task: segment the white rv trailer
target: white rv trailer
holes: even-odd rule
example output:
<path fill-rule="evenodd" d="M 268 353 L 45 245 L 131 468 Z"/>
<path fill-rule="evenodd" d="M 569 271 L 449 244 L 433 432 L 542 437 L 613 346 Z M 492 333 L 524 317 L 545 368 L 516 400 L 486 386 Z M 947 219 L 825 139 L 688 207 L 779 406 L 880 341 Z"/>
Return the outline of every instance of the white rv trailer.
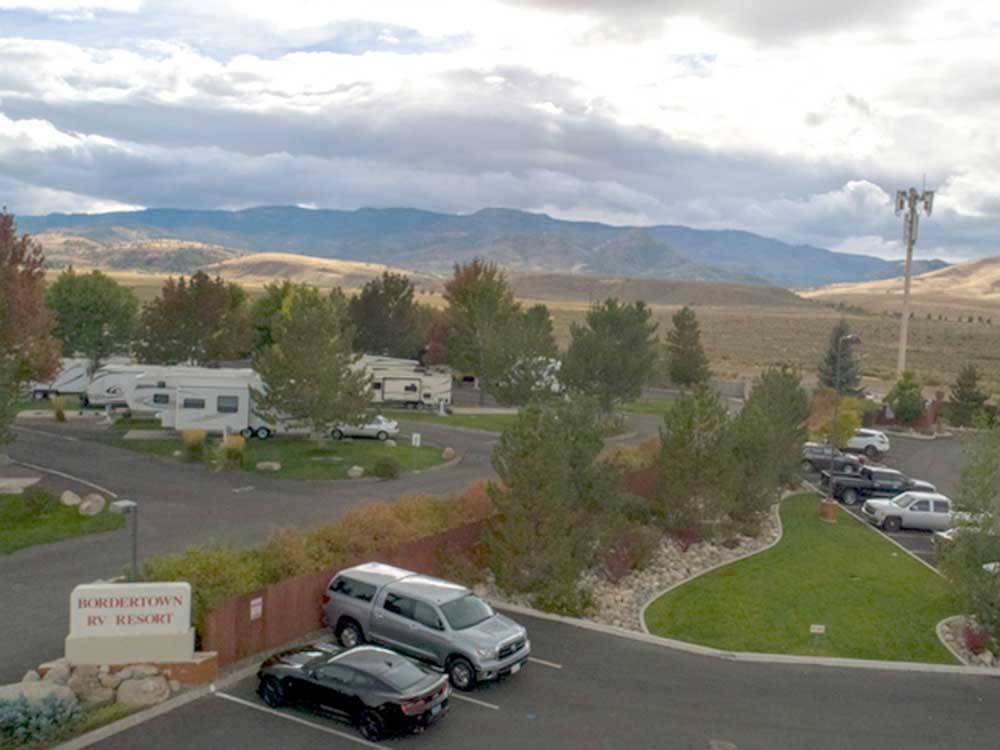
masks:
<path fill-rule="evenodd" d="M 90 380 L 89 372 L 90 360 L 86 358 L 64 358 L 61 362 L 61 368 L 59 372 L 51 382 L 31 382 L 27 388 L 33 399 L 37 400 L 60 395 L 80 395 L 84 393 Z"/>
<path fill-rule="evenodd" d="M 94 406 L 124 406 L 128 404 L 128 390 L 136 377 L 145 373 L 162 370 L 164 366 L 152 365 L 124 364 L 107 364 L 95 371 L 85 391 L 84 398 L 85 403 Z"/>
<path fill-rule="evenodd" d="M 245 380 L 253 377 L 254 373 L 248 368 L 214 368 L 187 366 L 162 366 L 151 368 L 133 378 L 126 389 L 126 396 L 129 408 L 133 415 L 159 414 L 162 426 L 172 428 L 175 411 L 172 406 L 176 400 L 176 388 L 182 383 L 195 379 Z"/>
<path fill-rule="evenodd" d="M 421 366 L 419 361 L 369 355 L 363 355 L 357 364 L 370 374 L 371 400 L 375 403 L 397 404 L 408 407 L 418 407 L 423 406 L 438 408 L 443 405 L 450 405 L 452 397 L 452 374 L 450 368 L 437 366 Z"/>
<path fill-rule="evenodd" d="M 211 433 L 221 433 L 240 434 L 247 438 L 254 437 L 265 439 L 276 433 L 276 426 L 268 424 L 257 415 L 253 408 L 253 390 L 263 390 L 263 385 L 258 375 L 251 370 L 243 370 L 241 375 L 232 375 L 228 377 L 200 377 L 192 376 L 179 378 L 174 393 L 175 399 L 171 407 L 161 412 L 161 423 L 180 431 L 190 429 L 201 429 Z"/>

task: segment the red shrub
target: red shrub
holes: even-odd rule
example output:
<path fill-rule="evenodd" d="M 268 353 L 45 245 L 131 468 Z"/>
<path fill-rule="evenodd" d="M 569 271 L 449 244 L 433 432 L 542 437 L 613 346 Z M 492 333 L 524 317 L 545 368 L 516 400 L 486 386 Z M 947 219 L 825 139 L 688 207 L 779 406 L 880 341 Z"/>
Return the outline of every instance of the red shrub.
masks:
<path fill-rule="evenodd" d="M 681 547 L 682 551 L 686 552 L 689 547 L 701 540 L 700 534 L 697 528 L 692 527 L 688 527 L 675 534 L 674 536 L 676 540 Z"/>
<path fill-rule="evenodd" d="M 656 495 L 658 480 L 658 468 L 655 466 L 643 469 L 626 474 L 623 478 L 623 487 L 626 492 L 648 499 L 653 499 Z"/>
<path fill-rule="evenodd" d="M 631 572 L 641 568 L 648 564 L 655 550 L 659 536 L 653 531 L 638 525 L 631 525 L 610 539 L 601 555 L 601 563 L 607 577 L 612 583 L 617 583 Z"/>
<path fill-rule="evenodd" d="M 963 640 L 967 649 L 974 654 L 979 654 L 986 650 L 991 644 L 992 639 L 988 629 L 979 627 L 966 626 L 963 631 Z"/>

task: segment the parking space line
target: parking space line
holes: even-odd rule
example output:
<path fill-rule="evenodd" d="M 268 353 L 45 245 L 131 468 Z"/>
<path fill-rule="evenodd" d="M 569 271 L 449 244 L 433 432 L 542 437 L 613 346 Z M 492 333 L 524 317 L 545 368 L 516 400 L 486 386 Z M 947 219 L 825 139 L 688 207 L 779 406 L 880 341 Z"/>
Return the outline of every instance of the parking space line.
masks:
<path fill-rule="evenodd" d="M 559 670 L 563 669 L 563 665 L 556 663 L 536 658 L 537 657 L 529 657 L 528 660 L 530 662 L 535 663 L 555 669 Z"/>
<path fill-rule="evenodd" d="M 355 735 L 344 732 L 309 721 L 305 719 L 264 706 L 221 692 L 216 692 L 215 695 L 221 698 L 243 706 L 315 729 L 367 747 L 380 748 L 381 746 Z"/>
<path fill-rule="evenodd" d="M 498 710 L 501 708 L 497 705 L 462 695 L 453 692 L 451 696 L 452 698 L 477 705 L 493 710 Z"/>

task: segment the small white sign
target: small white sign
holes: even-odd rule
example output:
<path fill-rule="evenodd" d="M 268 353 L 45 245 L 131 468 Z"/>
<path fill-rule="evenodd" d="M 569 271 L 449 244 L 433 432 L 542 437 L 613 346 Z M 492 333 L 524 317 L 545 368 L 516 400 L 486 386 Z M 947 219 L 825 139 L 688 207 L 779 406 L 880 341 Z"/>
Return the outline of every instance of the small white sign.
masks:
<path fill-rule="evenodd" d="M 814 635 L 822 635 L 826 633 L 826 626 L 821 624 L 811 624 L 810 627 L 810 633 Z"/>
<path fill-rule="evenodd" d="M 411 442 L 413 447 L 419 448 L 421 445 L 421 435 L 418 433 L 413 433 L 411 437 Z"/>
<path fill-rule="evenodd" d="M 71 636 L 132 635 L 184 634 L 190 630 L 191 584 L 184 582 L 166 583 L 104 584 L 87 584 L 76 586 L 70 597 Z"/>
<path fill-rule="evenodd" d="M 250 600 L 250 620 L 256 620 L 262 618 L 263 606 L 263 597 L 258 597 Z"/>

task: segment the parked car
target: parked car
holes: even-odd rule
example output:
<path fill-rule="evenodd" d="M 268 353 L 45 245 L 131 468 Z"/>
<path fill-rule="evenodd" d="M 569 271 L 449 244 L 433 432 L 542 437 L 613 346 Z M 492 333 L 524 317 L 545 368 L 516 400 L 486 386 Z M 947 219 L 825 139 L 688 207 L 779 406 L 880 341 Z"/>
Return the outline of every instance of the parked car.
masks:
<path fill-rule="evenodd" d="M 331 643 L 319 643 L 283 652 L 270 658 L 262 664 L 258 672 L 258 694 L 270 707 L 279 708 L 287 704 L 294 704 L 342 719 L 356 726 L 365 739 L 376 742 L 386 737 L 423 729 L 444 716 L 448 709 L 450 690 L 447 677 L 432 671 L 390 650 L 369 646 L 345 649 Z"/>
<path fill-rule="evenodd" d="M 888 438 L 884 432 L 868 429 L 858 429 L 848 441 L 846 450 L 863 453 L 870 458 L 876 458 L 890 451 L 890 443 Z"/>
<path fill-rule="evenodd" d="M 864 458 L 842 453 L 828 444 L 812 442 L 803 443 L 802 456 L 802 471 L 812 473 L 830 469 L 832 464 L 834 473 L 856 473 L 864 463 Z"/>
<path fill-rule="evenodd" d="M 889 532 L 897 531 L 902 528 L 920 529 L 934 531 L 950 529 L 953 524 L 952 504 L 949 498 L 939 493 L 911 491 L 903 493 L 892 499 L 877 499 L 867 500 L 862 507 L 863 514 L 867 520 Z"/>
<path fill-rule="evenodd" d="M 526 664 L 530 651 L 530 643 L 525 628 L 503 615 L 497 614 L 489 605 L 463 586 L 380 563 L 372 562 L 341 571 L 330 581 L 323 599 L 326 622 L 333 629 L 342 645 L 349 647 L 368 641 L 386 646 L 426 662 L 447 672 L 454 687 L 469 691 L 478 683 L 518 672 Z"/>
<path fill-rule="evenodd" d="M 892 498 L 904 492 L 915 491 L 934 493 L 937 488 L 932 484 L 922 480 L 910 479 L 897 470 L 879 467 L 862 467 L 856 474 L 836 473 L 832 475 L 833 487 L 833 497 L 842 501 L 846 505 L 851 506 L 862 500 L 873 498 Z M 821 487 L 829 487 L 831 476 L 829 472 L 823 472 L 820 479 Z"/>
<path fill-rule="evenodd" d="M 377 415 L 367 423 L 360 425 L 338 424 L 331 432 L 331 437 L 336 440 L 346 437 L 362 437 L 375 438 L 384 441 L 399 434 L 398 422 L 387 418 L 381 415 Z"/>

